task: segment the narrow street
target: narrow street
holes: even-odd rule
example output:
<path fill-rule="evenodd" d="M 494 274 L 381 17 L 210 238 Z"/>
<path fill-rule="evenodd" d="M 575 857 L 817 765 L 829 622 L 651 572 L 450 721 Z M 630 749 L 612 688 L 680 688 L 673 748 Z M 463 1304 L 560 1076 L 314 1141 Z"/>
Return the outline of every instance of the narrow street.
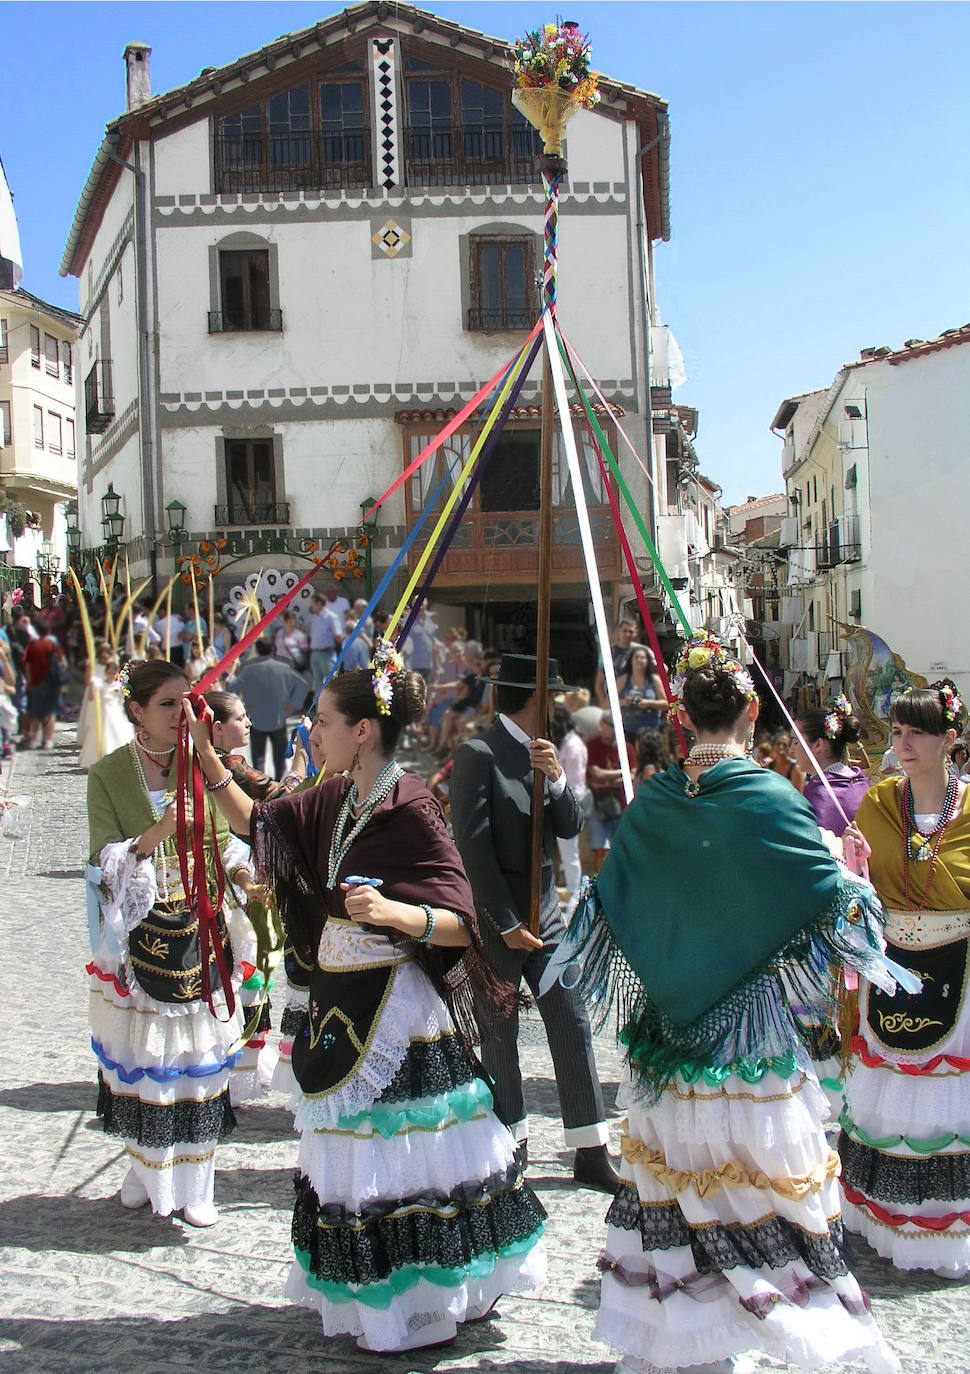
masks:
<path fill-rule="evenodd" d="M 613 1353 L 591 1341 L 605 1198 L 571 1187 L 558 1124 L 556 1095 L 545 1041 L 533 1017 L 522 1032 L 532 1121 L 530 1178 L 548 1210 L 549 1281 L 538 1300 L 503 1299 L 500 1319 L 476 1325 L 445 1351 L 384 1359 L 359 1353 L 351 1339 L 322 1342 L 316 1316 L 285 1305 L 280 1292 L 290 1255 L 289 1224 L 296 1142 L 282 1097 L 239 1109 L 239 1130 L 220 1151 L 215 1197 L 223 1218 L 213 1231 L 194 1231 L 180 1221 L 124 1212 L 115 1197 L 125 1171 L 118 1145 L 102 1133 L 94 1117 L 95 1067 L 87 1045 L 84 965 L 87 943 L 81 875 L 86 846 L 85 778 L 77 769 L 73 726 L 59 726 L 53 752 L 20 753 L 4 779 L 12 793 L 30 796 L 21 839 L 0 838 L 0 938 L 6 954 L 0 1056 L 0 1254 L 0 1354 L 5 1374 L 77 1374 L 97 1370 L 142 1374 L 187 1369 L 298 1374 L 314 1368 L 330 1374 L 386 1370 L 504 1371 L 508 1374 L 610 1374 Z M 906 1374 L 959 1374 L 970 1367 L 970 1284 L 950 1284 L 928 1273 L 900 1274 L 855 1241 L 853 1264 Z M 600 1038 L 597 1059 L 612 1102 L 621 1060 L 608 1038 Z M 758 1369 L 780 1372 L 790 1367 L 764 1358 Z"/>

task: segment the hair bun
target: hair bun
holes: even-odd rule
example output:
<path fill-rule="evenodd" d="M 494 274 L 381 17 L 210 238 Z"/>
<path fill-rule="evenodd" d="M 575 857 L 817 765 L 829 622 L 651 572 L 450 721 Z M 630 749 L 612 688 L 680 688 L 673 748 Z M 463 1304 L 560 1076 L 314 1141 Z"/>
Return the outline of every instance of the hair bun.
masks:
<path fill-rule="evenodd" d="M 391 708 L 391 717 L 398 723 L 406 726 L 420 721 L 424 716 L 426 705 L 426 683 L 421 674 L 411 670 L 397 672 L 393 680 L 393 694 Z"/>

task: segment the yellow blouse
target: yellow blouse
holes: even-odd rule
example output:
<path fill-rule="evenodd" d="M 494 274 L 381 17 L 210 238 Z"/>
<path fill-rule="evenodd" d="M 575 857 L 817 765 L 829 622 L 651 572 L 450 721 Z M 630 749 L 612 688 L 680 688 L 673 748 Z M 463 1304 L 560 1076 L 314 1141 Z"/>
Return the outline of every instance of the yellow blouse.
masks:
<path fill-rule="evenodd" d="M 855 820 L 873 850 L 868 863 L 870 876 L 885 907 L 903 912 L 908 909 L 904 888 L 903 856 L 908 837 L 904 835 L 901 804 L 902 778 L 890 777 L 872 787 L 864 797 Z M 960 810 L 946 829 L 938 851 L 938 859 L 930 886 L 924 897 L 930 866 L 929 862 L 911 860 L 909 867 L 910 894 L 915 904 L 934 911 L 965 910 L 970 908 L 970 790 L 969 786 L 964 791 Z"/>

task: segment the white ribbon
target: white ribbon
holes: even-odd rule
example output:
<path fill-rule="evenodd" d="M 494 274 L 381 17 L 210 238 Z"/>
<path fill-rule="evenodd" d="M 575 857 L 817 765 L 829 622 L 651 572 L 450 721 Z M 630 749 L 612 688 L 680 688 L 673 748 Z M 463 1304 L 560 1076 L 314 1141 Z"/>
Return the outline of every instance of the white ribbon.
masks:
<path fill-rule="evenodd" d="M 617 741 L 617 750 L 625 797 L 628 803 L 633 799 L 633 789 L 611 649 L 610 635 L 607 623 L 582 477 L 582 473 L 566 393 L 566 384 L 551 312 L 545 311 L 543 318 L 545 337 L 564 447 L 573 488 L 576 510 L 608 697 Z"/>

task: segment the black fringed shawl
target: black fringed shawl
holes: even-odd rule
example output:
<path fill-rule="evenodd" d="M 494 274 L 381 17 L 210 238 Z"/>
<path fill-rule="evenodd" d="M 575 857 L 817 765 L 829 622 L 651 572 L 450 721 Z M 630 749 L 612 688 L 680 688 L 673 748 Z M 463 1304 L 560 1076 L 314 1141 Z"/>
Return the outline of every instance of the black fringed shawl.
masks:
<path fill-rule="evenodd" d="M 472 893 L 456 848 L 447 831 L 440 806 L 418 778 L 406 773 L 376 810 L 338 869 L 334 892 L 326 887 L 331 836 L 349 783 L 341 774 L 300 792 L 254 805 L 250 839 L 259 876 L 273 889 L 287 935 L 301 961 L 313 965 L 325 921 L 330 914 L 345 918 L 344 895 L 339 886 L 349 873 L 383 879 L 382 894 L 394 900 L 450 910 L 461 916 L 472 937 L 470 947 L 424 945 L 383 926 L 380 931 L 397 943 L 407 942 L 417 963 L 426 971 L 469 1046 L 480 1041 L 479 1022 L 486 1007 L 497 1017 L 508 1016 L 516 1002 L 518 991 L 500 977 L 483 951 Z"/>

